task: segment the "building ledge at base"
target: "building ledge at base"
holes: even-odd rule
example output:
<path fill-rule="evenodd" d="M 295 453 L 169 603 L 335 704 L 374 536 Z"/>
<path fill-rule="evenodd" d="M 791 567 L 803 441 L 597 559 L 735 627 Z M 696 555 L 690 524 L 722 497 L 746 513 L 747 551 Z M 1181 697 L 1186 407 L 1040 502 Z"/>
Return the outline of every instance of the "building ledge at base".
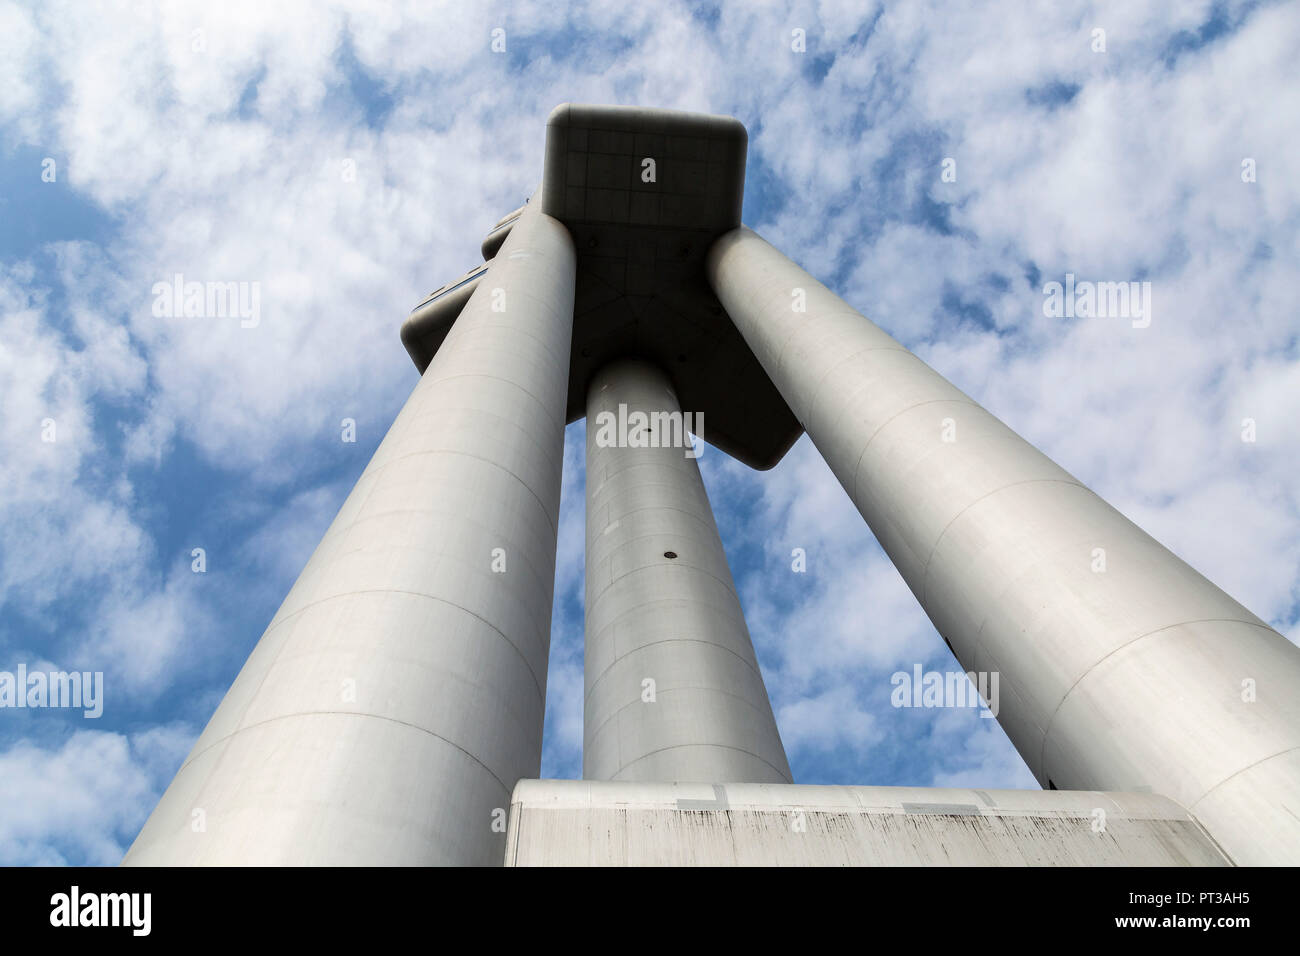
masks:
<path fill-rule="evenodd" d="M 1231 866 L 1231 862 L 1185 809 L 1166 797 L 1148 793 L 825 786 L 766 784 L 634 783 L 563 780 L 521 780 L 514 789 L 507 828 L 506 866 Z"/>

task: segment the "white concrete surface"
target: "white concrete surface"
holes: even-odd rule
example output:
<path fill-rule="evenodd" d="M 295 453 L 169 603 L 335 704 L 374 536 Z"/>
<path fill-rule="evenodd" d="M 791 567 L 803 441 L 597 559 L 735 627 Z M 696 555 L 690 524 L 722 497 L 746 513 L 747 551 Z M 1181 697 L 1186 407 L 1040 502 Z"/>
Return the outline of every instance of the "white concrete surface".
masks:
<path fill-rule="evenodd" d="M 527 208 L 127 856 L 126 864 L 500 864 L 509 794 L 517 779 L 539 773 L 546 684 L 575 268 L 575 253 L 566 229 L 532 204 Z"/>
<path fill-rule="evenodd" d="M 791 781 L 790 771 L 711 508 L 672 385 L 660 368 L 643 361 L 618 361 L 602 369 L 590 383 L 587 408 L 584 778 L 642 781 Z M 627 447 L 624 443 L 651 441 L 660 447 Z M 638 412 L 653 426 L 643 431 Z"/>
<path fill-rule="evenodd" d="M 505 865 L 593 866 L 1225 866 L 1228 861 L 1187 812 L 1169 799 L 1149 794 L 782 785 L 763 784 L 685 785 L 524 779 L 516 786 L 512 799 Z"/>
<path fill-rule="evenodd" d="M 752 231 L 743 227 L 717 240 L 708 260 L 709 278 L 725 308 L 963 667 L 1000 674 L 1000 722 L 1041 784 L 1065 790 L 1155 791 L 1190 810 L 1237 863 L 1300 864 L 1300 649 L 1191 568 Z M 1094 570 L 1098 548 L 1105 552 L 1105 571 Z M 801 289 L 806 310 L 795 311 Z"/>

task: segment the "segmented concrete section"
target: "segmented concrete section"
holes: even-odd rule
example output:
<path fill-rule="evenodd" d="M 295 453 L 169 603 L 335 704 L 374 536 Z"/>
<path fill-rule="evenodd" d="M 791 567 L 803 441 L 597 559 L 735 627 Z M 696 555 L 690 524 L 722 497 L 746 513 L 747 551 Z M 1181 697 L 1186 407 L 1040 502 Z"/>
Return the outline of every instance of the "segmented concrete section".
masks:
<path fill-rule="evenodd" d="M 790 771 L 711 509 L 674 391 L 665 375 L 654 364 L 624 360 L 601 369 L 590 385 L 587 407 L 586 647 L 585 651 L 584 778 L 614 780 L 790 782 Z M 654 441 L 659 447 L 628 447 Z"/>
<path fill-rule="evenodd" d="M 521 218 L 196 745 L 126 857 L 129 864 L 500 864 L 509 797 L 516 780 L 539 773 L 549 640 L 575 269 L 573 245 L 564 226 L 539 212 L 535 201 Z"/>
<path fill-rule="evenodd" d="M 1071 790 L 1156 791 L 1187 807 L 1238 864 L 1300 863 L 1300 650 L 1171 553 L 753 232 L 743 227 L 718 240 L 708 258 L 709 279 L 728 313 L 965 669 L 1001 673 L 999 721 L 1042 785 Z"/>
<path fill-rule="evenodd" d="M 1169 799 L 1150 794 L 745 784 L 707 785 L 524 780 L 513 791 L 505 864 L 509 865 L 646 866 L 1223 866 L 1229 863 L 1188 812 Z"/>

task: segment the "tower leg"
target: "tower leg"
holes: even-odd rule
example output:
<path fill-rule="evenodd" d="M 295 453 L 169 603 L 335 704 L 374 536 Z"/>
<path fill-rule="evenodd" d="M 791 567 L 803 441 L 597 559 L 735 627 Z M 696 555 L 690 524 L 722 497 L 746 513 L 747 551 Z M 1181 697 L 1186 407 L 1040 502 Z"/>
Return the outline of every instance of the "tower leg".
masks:
<path fill-rule="evenodd" d="M 713 516 L 675 394 L 666 376 L 653 364 L 625 360 L 606 367 L 591 382 L 587 407 L 586 643 L 585 648 L 584 778 L 601 780 L 709 782 L 790 782 L 790 771 Z M 660 447 L 637 447 L 653 441 Z"/>
<path fill-rule="evenodd" d="M 709 278 L 721 302 L 963 667 L 999 675 L 999 721 L 1042 786 L 1076 790 L 1156 791 L 1187 807 L 1239 864 L 1300 863 L 1300 698 L 1300 649 L 1200 575 L 753 232 L 743 227 L 719 239 L 708 256 Z"/>
<path fill-rule="evenodd" d="M 504 823 L 516 780 L 539 775 L 576 260 L 568 231 L 532 204 L 511 234 L 125 859 L 128 864 L 499 864 L 504 857 Z"/>

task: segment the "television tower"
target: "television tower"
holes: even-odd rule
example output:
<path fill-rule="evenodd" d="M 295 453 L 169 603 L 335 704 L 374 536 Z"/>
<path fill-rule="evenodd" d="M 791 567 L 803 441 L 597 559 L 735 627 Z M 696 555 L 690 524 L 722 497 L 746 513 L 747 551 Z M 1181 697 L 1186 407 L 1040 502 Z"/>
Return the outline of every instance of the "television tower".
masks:
<path fill-rule="evenodd" d="M 495 226 L 483 243 L 484 263 L 421 302 L 401 331 L 422 378 L 123 862 L 130 864 L 475 864 L 575 862 L 1300 863 L 1300 650 L 1144 532 L 741 222 L 747 134 L 734 118 L 660 110 L 564 104 L 550 115 L 541 190 Z M 687 432 L 757 469 L 771 468 L 805 430 L 964 669 L 1000 675 L 999 722 L 1046 792 L 795 786 Z M 588 420 L 584 781 L 539 781 L 564 432 L 584 415 Z"/>

